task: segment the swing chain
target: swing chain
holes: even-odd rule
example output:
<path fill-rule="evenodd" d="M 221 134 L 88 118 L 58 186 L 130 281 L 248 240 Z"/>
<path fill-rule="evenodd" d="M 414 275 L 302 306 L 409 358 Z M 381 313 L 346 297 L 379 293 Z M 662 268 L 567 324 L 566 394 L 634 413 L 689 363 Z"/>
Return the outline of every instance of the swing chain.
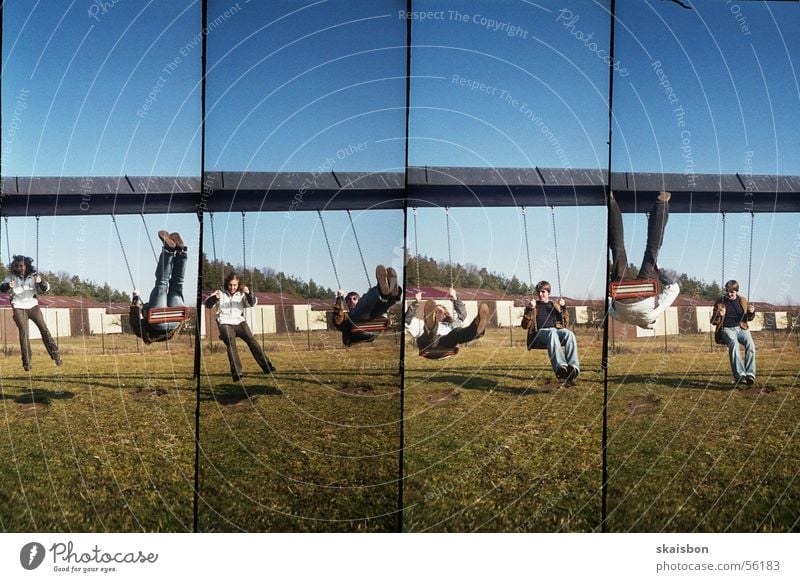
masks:
<path fill-rule="evenodd" d="M 148 240 L 154 260 L 158 262 L 158 256 L 155 250 L 152 239 L 149 235 L 150 231 L 147 225 L 143 212 L 140 212 L 140 215 L 144 229 L 145 229 L 146 239 Z"/>
<path fill-rule="evenodd" d="M 209 213 L 210 219 L 210 223 L 212 238 L 212 246 L 214 261 L 216 264 L 217 260 L 217 256 L 215 236 L 214 221 L 214 212 Z"/>
<path fill-rule="evenodd" d="M 9 233 L 8 220 L 8 216 L 4 217 L 5 225 L 5 231 L 7 247 L 8 259 L 8 263 L 10 266 L 12 259 L 10 241 Z"/>
<path fill-rule="evenodd" d="M 751 284 L 752 266 L 753 248 L 754 226 L 754 219 L 755 213 L 751 209 L 750 214 L 751 214 L 750 237 L 749 255 L 748 274 L 748 282 L 747 291 L 749 297 L 751 294 Z M 752 296 L 750 299 L 752 300 Z"/>
<path fill-rule="evenodd" d="M 453 288 L 454 286 L 453 263 L 452 261 L 451 242 L 451 233 L 450 222 L 449 207 L 447 206 L 445 207 L 446 219 L 447 240 L 448 244 L 448 261 L 449 265 L 450 287 Z"/>
<path fill-rule="evenodd" d="M 531 288 L 531 293 L 533 293 L 532 270 L 531 266 L 530 249 L 528 232 L 527 221 L 527 209 L 525 206 L 521 206 L 524 226 L 524 233 L 526 250 L 527 258 L 527 263 L 529 278 L 529 284 Z"/>
<path fill-rule="evenodd" d="M 420 260 L 418 238 L 417 212 L 417 208 L 413 207 L 414 232 L 415 252 L 416 276 L 416 280 L 418 291 L 421 285 L 420 278 Z"/>
<path fill-rule="evenodd" d="M 241 211 L 242 223 L 242 252 L 243 260 L 242 264 L 243 276 L 246 276 L 246 270 L 247 272 L 246 263 L 246 232 L 245 215 L 246 215 L 245 211 Z"/>
<path fill-rule="evenodd" d="M 334 273 L 336 280 L 338 289 L 342 289 L 332 250 L 327 233 L 321 211 L 317 210 L 319 216 L 320 222 L 325 240 Z"/>
<path fill-rule="evenodd" d="M 361 260 L 367 282 L 367 286 L 370 287 L 371 286 L 371 282 L 363 253 L 359 241 L 354 224 L 351 213 L 351 211 L 347 208 L 347 213 L 356 244 Z"/>
<path fill-rule="evenodd" d="M 553 233 L 554 247 L 556 268 L 558 288 L 559 297 L 562 297 L 562 292 L 560 270 L 559 258 L 558 243 L 556 225 L 555 213 L 555 209 L 553 205 L 551 205 L 551 212 Z"/>
<path fill-rule="evenodd" d="M 132 285 L 132 289 L 136 289 L 136 285 L 133 277 L 132 272 L 127 256 L 121 235 L 118 226 L 115 215 L 113 213 L 111 216 L 113 225 L 115 229 L 118 240 L 128 274 Z"/>
<path fill-rule="evenodd" d="M 40 215 L 35 215 L 36 221 L 35 229 L 36 235 L 36 261 L 37 269 L 40 269 L 39 260 L 39 234 L 40 230 L 39 227 Z"/>
<path fill-rule="evenodd" d="M 721 281 L 721 285 L 724 290 L 725 280 L 725 255 L 726 233 L 726 214 L 723 210 L 722 215 L 722 262 Z"/>

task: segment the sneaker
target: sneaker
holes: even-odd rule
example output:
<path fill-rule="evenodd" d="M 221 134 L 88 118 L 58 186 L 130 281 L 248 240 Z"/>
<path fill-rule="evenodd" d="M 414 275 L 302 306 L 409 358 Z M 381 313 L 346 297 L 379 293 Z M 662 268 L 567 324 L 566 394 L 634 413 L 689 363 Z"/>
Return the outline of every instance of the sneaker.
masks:
<path fill-rule="evenodd" d="M 565 365 L 561 365 L 555 372 L 556 376 L 558 380 L 563 381 L 567 379 L 569 375 L 569 368 Z"/>
<path fill-rule="evenodd" d="M 236 373 L 232 373 L 232 380 L 235 382 L 239 382 L 241 379 L 241 374 Z"/>
<path fill-rule="evenodd" d="M 31 365 L 29 364 L 23 364 L 23 367 L 24 371 L 29 372 L 31 371 Z"/>
<path fill-rule="evenodd" d="M 277 371 L 277 369 L 268 359 L 267 363 L 268 369 L 264 372 L 269 374 L 273 373 Z"/>
<path fill-rule="evenodd" d="M 490 310 L 486 303 L 481 303 L 478 311 L 478 315 L 473 323 L 476 328 L 476 335 L 479 336 L 483 335 L 488 324 Z"/>
<path fill-rule="evenodd" d="M 382 265 L 378 265 L 376 268 L 376 276 L 378 289 L 381 296 L 385 297 L 389 296 L 390 292 L 390 287 L 387 275 L 387 269 Z"/>
<path fill-rule="evenodd" d="M 565 379 L 565 386 L 571 386 L 575 384 L 580 373 L 579 369 L 571 365 L 567 366 L 567 376 Z"/>
<path fill-rule="evenodd" d="M 176 242 L 172 239 L 169 233 L 165 230 L 158 231 L 158 235 L 162 242 L 164 248 L 168 250 L 173 251 L 177 248 Z"/>
<path fill-rule="evenodd" d="M 394 298 L 399 298 L 400 295 L 399 291 L 397 275 L 396 270 L 390 267 L 386 269 L 386 272 L 388 281 L 389 291 L 388 295 Z"/>
<path fill-rule="evenodd" d="M 755 376 L 751 374 L 747 374 L 744 376 L 744 380 L 747 385 L 750 386 L 755 384 Z"/>
<path fill-rule="evenodd" d="M 60 356 L 58 356 L 54 361 L 56 366 L 61 367 L 63 363 L 63 362 Z"/>
<path fill-rule="evenodd" d="M 423 321 L 426 335 L 434 335 L 437 328 L 436 313 L 436 303 L 432 300 L 427 300 L 424 305 L 423 310 Z"/>
<path fill-rule="evenodd" d="M 671 192 L 661 191 L 657 197 L 657 201 L 658 200 L 662 202 L 669 202 L 671 198 Z"/>

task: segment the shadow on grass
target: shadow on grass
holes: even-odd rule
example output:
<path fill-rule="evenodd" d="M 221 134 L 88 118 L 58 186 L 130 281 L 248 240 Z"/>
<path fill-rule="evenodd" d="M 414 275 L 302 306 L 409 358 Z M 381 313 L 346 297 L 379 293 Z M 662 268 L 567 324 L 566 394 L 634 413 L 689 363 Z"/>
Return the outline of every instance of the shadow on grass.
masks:
<path fill-rule="evenodd" d="M 613 376 L 609 375 L 609 385 L 620 383 L 624 384 L 628 383 L 633 384 L 645 384 L 654 388 L 663 387 L 678 389 L 706 390 L 723 391 L 731 391 L 734 387 L 732 383 L 726 381 L 722 382 L 709 379 L 708 375 L 701 372 L 696 373 L 686 374 L 681 376 L 653 375 L 639 375 Z"/>
<path fill-rule="evenodd" d="M 8 394 L 4 394 L 0 395 L 0 399 L 4 400 L 13 398 L 13 402 L 20 404 L 34 404 L 36 403 L 47 404 L 52 400 L 67 399 L 71 399 L 76 396 L 73 392 L 65 391 L 55 391 L 40 389 L 32 389 L 30 390 L 25 390 L 21 395 L 14 397 Z"/>
<path fill-rule="evenodd" d="M 269 386 L 264 385 L 258 386 L 249 386 L 245 387 L 237 384 L 228 383 L 215 386 L 214 391 L 206 390 L 202 391 L 200 401 L 216 401 L 224 405 L 233 405 L 250 399 L 255 396 L 261 395 L 268 396 L 282 396 L 283 392 L 279 389 Z"/>
<path fill-rule="evenodd" d="M 142 383 L 151 383 L 160 381 L 171 382 L 178 380 L 189 382 L 192 380 L 191 376 L 181 377 L 165 374 L 133 375 L 105 374 L 86 376 L 87 375 L 73 376 L 64 376 L 64 375 L 35 378 L 36 383 L 46 383 L 60 385 L 76 385 L 81 387 L 106 388 L 116 389 L 123 388 L 132 388 L 141 387 Z M 26 376 L 23 380 L 27 383 L 29 380 Z M 116 381 L 112 383 L 107 381 L 112 379 Z"/>
<path fill-rule="evenodd" d="M 541 387 L 531 388 L 522 388 L 505 386 L 496 381 L 475 376 L 444 375 L 431 378 L 431 381 L 454 384 L 460 388 L 471 390 L 479 390 L 493 392 L 499 392 L 522 396 L 545 392 L 550 392 L 553 388 L 544 391 Z"/>

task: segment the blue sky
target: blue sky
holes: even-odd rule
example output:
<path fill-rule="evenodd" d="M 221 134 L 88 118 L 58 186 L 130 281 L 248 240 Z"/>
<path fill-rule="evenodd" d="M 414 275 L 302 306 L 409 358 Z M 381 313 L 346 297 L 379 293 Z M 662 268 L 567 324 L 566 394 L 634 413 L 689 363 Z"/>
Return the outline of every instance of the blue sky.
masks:
<path fill-rule="evenodd" d="M 92 14 L 83 2 L 5 2 L 3 90 L 3 175 L 198 175 L 200 166 L 200 2 L 119 3 Z M 209 1 L 207 161 L 208 170 L 315 171 L 336 157 L 335 171 L 403 171 L 405 119 L 405 2 L 237 2 Z M 606 168 L 609 21 L 605 2 L 577 0 L 556 5 L 522 1 L 414 2 L 409 162 L 413 165 Z M 613 170 L 657 172 L 736 172 L 800 174 L 800 143 L 792 133 L 800 117 L 797 67 L 799 14 L 784 3 L 741 3 L 695 2 L 691 12 L 666 1 L 618 2 Z M 336 285 L 315 213 L 248 214 L 249 265 L 266 265 L 332 287 Z M 454 258 L 528 280 L 519 209 L 453 209 Z M 565 295 L 598 297 L 602 292 L 605 224 L 602 208 L 557 208 L 559 258 Z M 753 298 L 780 302 L 799 281 L 792 246 L 800 234 L 798 215 L 756 215 Z M 721 223 L 719 215 L 672 215 L 660 263 L 709 281 L 720 277 Z M 401 253 L 402 213 L 386 212 L 354 213 L 370 271 L 375 262 L 393 263 Z M 118 288 L 130 287 L 107 217 L 86 218 L 93 244 L 86 247 L 86 262 Z M 330 212 L 326 218 L 345 287 L 366 285 L 345 214 Z M 66 271 L 75 261 L 73 248 L 60 241 L 76 232 L 81 218 L 43 217 L 41 230 L 54 240 L 48 261 Z M 745 281 L 749 215 L 729 215 L 726 275 Z M 448 259 L 442 209 L 420 210 L 422 254 Z M 119 218 L 132 262 L 148 273 L 152 257 L 138 216 Z M 217 216 L 218 253 L 240 261 L 240 214 Z M 537 250 L 552 256 L 549 209 L 530 209 L 529 224 Z M 625 217 L 629 256 L 638 262 L 644 245 L 644 215 Z M 166 226 L 196 240 L 195 216 L 147 217 L 151 230 Z M 10 219 L 14 249 L 33 247 L 31 219 Z M 555 279 L 546 262 L 535 263 L 534 276 Z M 357 153 L 336 158 L 342 147 Z"/>

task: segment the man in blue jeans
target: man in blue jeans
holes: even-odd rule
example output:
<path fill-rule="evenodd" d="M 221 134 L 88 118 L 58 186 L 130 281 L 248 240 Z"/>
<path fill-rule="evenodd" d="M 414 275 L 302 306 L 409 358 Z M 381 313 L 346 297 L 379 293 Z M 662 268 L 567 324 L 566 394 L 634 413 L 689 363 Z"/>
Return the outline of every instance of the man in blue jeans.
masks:
<path fill-rule="evenodd" d="M 740 284 L 734 280 L 728 280 L 725 285 L 726 294 L 715 303 L 711 323 L 716 326 L 715 341 L 728 347 L 731 370 L 736 384 L 744 382 L 748 385 L 754 385 L 756 376 L 756 369 L 755 346 L 747 324 L 755 318 L 755 306 L 749 304 L 746 298 L 738 293 Z M 739 343 L 745 347 L 745 359 L 743 365 L 739 347 Z"/>
<path fill-rule="evenodd" d="M 334 325 L 342 334 L 342 342 L 346 346 L 362 342 L 373 342 L 378 334 L 358 330 L 358 323 L 368 321 L 387 316 L 387 312 L 402 296 L 402 289 L 398 284 L 397 272 L 391 267 L 387 268 L 379 264 L 376 268 L 376 275 L 377 285 L 371 288 L 362 296 L 353 291 L 346 294 L 339 289 L 334 307 Z"/>
<path fill-rule="evenodd" d="M 143 305 L 138 291 L 134 291 L 129 313 L 130 323 L 134 333 L 147 344 L 154 342 L 170 340 L 183 325 L 184 321 L 178 321 L 151 323 L 147 321 L 147 315 L 150 309 L 168 307 L 184 307 L 183 290 L 183 283 L 187 260 L 187 249 L 179 233 L 170 233 L 162 229 L 158 234 L 163 244 L 162 252 L 159 258 L 155 274 L 155 285 L 150 295 L 148 302 Z"/>
<path fill-rule="evenodd" d="M 535 303 L 529 302 L 526 306 L 522 321 L 522 327 L 528 330 L 528 349 L 547 349 L 550 361 L 557 378 L 567 386 L 573 386 L 580 372 L 580 367 L 576 339 L 574 333 L 567 328 L 568 322 L 564 299 L 560 299 L 556 302 L 550 300 L 551 284 L 546 281 L 541 281 L 535 286 L 539 297 Z"/>

